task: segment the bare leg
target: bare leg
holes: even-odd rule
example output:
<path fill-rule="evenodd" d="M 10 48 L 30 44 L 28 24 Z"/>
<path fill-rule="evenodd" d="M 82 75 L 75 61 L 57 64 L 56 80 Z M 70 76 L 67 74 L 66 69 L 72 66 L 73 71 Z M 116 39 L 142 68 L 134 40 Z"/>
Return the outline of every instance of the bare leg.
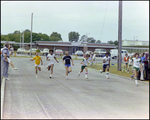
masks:
<path fill-rule="evenodd" d="M 52 64 L 51 67 L 51 74 L 53 74 L 53 70 L 54 64 Z"/>
<path fill-rule="evenodd" d="M 12 62 L 13 61 L 10 61 L 10 65 L 14 68 L 15 68 Z"/>
<path fill-rule="evenodd" d="M 41 71 L 41 67 L 38 67 L 38 70 Z"/>
<path fill-rule="evenodd" d="M 37 74 L 37 66 L 35 66 L 36 76 Z"/>
<path fill-rule="evenodd" d="M 65 66 L 66 72 L 66 76 L 68 76 L 68 68 L 69 67 Z"/>
<path fill-rule="evenodd" d="M 69 68 L 69 72 L 72 72 L 72 70 L 70 66 Z"/>

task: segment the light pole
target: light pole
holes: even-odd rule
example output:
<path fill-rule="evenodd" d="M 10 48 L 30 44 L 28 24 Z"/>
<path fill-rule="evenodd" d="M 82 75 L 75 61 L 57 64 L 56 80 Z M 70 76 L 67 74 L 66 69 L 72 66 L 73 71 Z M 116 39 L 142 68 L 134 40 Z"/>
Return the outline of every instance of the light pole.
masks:
<path fill-rule="evenodd" d="M 31 33 L 30 46 L 30 56 L 31 58 L 32 48 L 32 30 L 33 18 L 33 12 L 31 15 Z"/>
<path fill-rule="evenodd" d="M 23 34 L 22 39 L 23 37 L 22 42 L 22 48 L 24 48 L 24 32 L 23 30 Z"/>
<path fill-rule="evenodd" d="M 122 1 L 119 1 L 119 11 L 118 24 L 118 61 L 117 68 L 118 66 L 118 71 L 121 71 L 122 57 Z"/>

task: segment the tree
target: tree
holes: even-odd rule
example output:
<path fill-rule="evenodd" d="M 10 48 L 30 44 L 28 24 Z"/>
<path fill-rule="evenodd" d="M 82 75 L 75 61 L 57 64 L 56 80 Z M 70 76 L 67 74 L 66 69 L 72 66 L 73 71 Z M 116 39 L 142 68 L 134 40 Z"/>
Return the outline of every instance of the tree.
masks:
<path fill-rule="evenodd" d="M 117 47 L 118 44 L 118 40 L 115 40 L 114 43 Z"/>
<path fill-rule="evenodd" d="M 17 34 L 21 32 L 17 30 L 16 31 L 15 30 L 13 34 Z"/>
<path fill-rule="evenodd" d="M 115 43 L 111 40 L 106 43 L 110 44 L 114 44 Z"/>
<path fill-rule="evenodd" d="M 41 37 L 40 41 L 50 41 L 49 36 L 46 34 L 39 33 L 40 39 Z"/>
<path fill-rule="evenodd" d="M 57 33 L 58 32 L 53 32 L 50 36 L 50 41 L 62 41 L 61 34 Z"/>
<path fill-rule="evenodd" d="M 9 33 L 6 37 L 6 41 L 15 41 L 15 36 L 13 34 Z"/>
<path fill-rule="evenodd" d="M 1 35 L 1 41 L 6 41 L 6 36 L 8 35 Z"/>
<path fill-rule="evenodd" d="M 83 35 L 79 41 L 82 42 L 87 42 L 87 36 L 85 35 Z"/>
<path fill-rule="evenodd" d="M 96 43 L 100 44 L 102 42 L 99 40 L 97 40 Z"/>
<path fill-rule="evenodd" d="M 25 33 L 29 33 L 32 32 L 28 29 L 27 29 L 23 32 Z"/>
<path fill-rule="evenodd" d="M 69 40 L 70 42 L 74 42 L 73 41 L 77 42 L 79 39 L 80 34 L 77 32 L 71 32 L 68 34 Z"/>
<path fill-rule="evenodd" d="M 87 42 L 90 43 L 95 43 L 97 41 L 93 38 L 91 37 L 87 39 Z"/>

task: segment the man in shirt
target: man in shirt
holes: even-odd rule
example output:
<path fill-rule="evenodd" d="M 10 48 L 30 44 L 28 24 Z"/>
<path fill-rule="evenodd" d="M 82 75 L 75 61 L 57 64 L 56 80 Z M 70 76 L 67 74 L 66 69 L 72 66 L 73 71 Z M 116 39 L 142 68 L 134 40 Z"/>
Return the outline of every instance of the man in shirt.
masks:
<path fill-rule="evenodd" d="M 7 58 L 11 57 L 10 56 L 9 51 L 8 47 L 9 49 L 9 44 L 8 40 L 5 44 L 5 46 L 2 51 L 2 55 L 3 65 L 3 79 L 10 80 L 8 77 L 8 69 L 9 63 Z"/>

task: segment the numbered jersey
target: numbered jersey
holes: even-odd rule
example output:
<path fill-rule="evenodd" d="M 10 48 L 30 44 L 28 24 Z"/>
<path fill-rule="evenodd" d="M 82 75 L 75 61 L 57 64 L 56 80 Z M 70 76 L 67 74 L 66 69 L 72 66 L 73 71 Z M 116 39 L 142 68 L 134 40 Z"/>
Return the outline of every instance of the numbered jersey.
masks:
<path fill-rule="evenodd" d="M 140 68 L 141 60 L 140 58 L 137 59 L 135 58 L 132 59 L 133 63 L 133 67 Z"/>

